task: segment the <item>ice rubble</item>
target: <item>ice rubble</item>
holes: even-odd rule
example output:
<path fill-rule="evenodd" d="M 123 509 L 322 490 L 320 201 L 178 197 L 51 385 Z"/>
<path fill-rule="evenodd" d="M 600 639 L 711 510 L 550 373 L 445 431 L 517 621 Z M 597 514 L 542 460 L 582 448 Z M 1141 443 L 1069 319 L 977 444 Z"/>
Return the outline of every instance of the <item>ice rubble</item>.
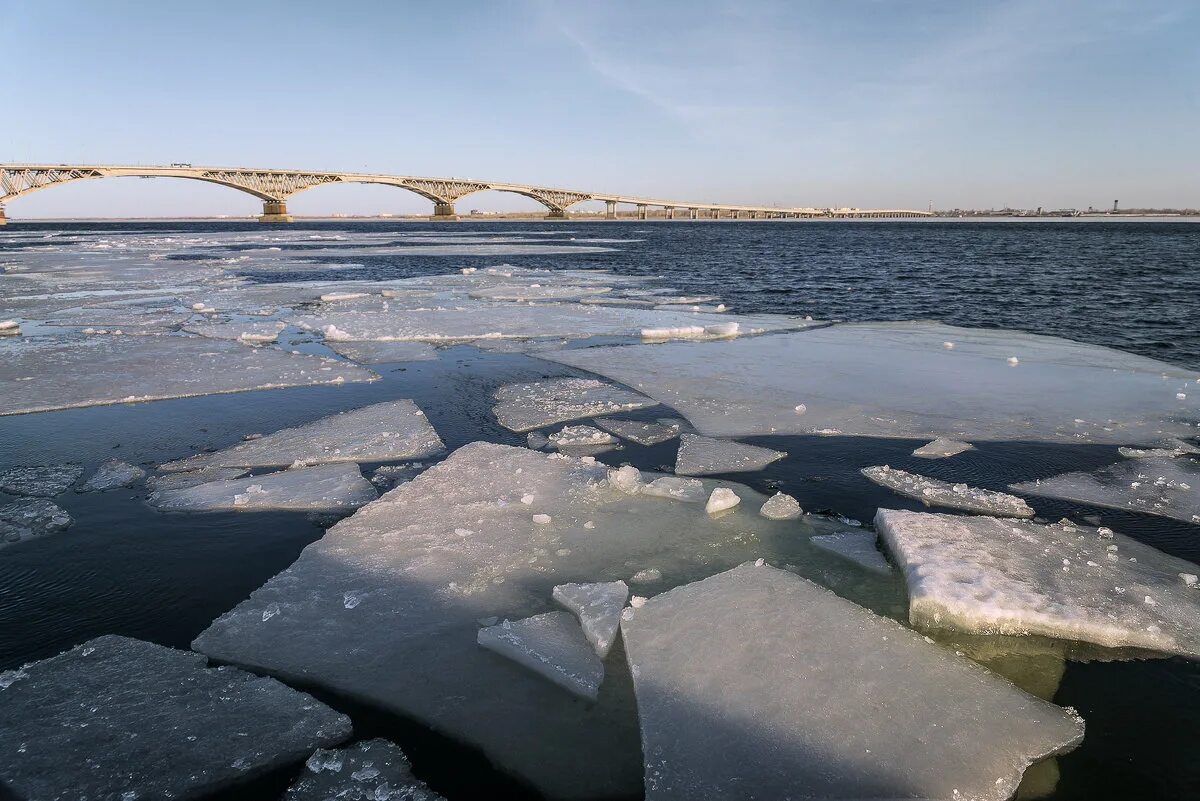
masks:
<path fill-rule="evenodd" d="M 1010 485 L 1012 489 L 1028 494 L 1079 502 L 1092 505 L 1145 513 L 1176 519 L 1191 523 L 1200 523 L 1200 464 L 1188 457 L 1146 456 L 1099 469 L 1093 473 L 1073 472 L 1044 479 Z"/>
<path fill-rule="evenodd" d="M 140 480 L 146 476 L 146 471 L 141 468 L 116 459 L 111 459 L 100 464 L 97 470 L 81 487 L 81 491 L 103 491 L 120 487 L 128 486 Z"/>
<path fill-rule="evenodd" d="M 13 467 L 0 472 L 0 490 L 8 494 L 36 497 L 54 497 L 61 494 L 82 476 L 83 470 L 82 466 L 71 464 L 58 465 Z"/>
<path fill-rule="evenodd" d="M 289 788 L 284 801 L 445 801 L 442 797 L 434 792 L 413 775 L 411 765 L 404 753 L 392 742 L 382 739 L 373 739 L 335 750 L 318 749 L 307 761 L 303 773 Z"/>
<path fill-rule="evenodd" d="M 376 492 L 372 484 L 362 477 L 357 465 L 352 463 L 339 463 L 308 467 L 300 467 L 278 472 L 238 479 L 216 481 L 178 489 L 152 491 L 148 499 L 149 504 L 163 511 L 204 511 L 235 510 L 239 511 L 290 510 L 333 512 L 352 511 L 376 499 Z"/>
<path fill-rule="evenodd" d="M 161 465 L 164 471 L 182 471 L 208 467 L 254 467 L 291 465 L 298 462 L 309 465 L 342 462 L 377 462 L 426 457 L 442 452 L 444 445 L 422 411 L 409 399 L 373 404 L 322 418 L 300 426 L 288 428 L 211 453 L 206 453 Z"/>
<path fill-rule="evenodd" d="M 876 546 L 877 537 L 874 533 L 859 531 L 848 531 L 825 535 L 818 535 L 810 538 L 810 542 L 815 546 L 836 554 L 872 572 L 885 574 L 891 572 L 891 566 Z"/>
<path fill-rule="evenodd" d="M 207 669 L 204 656 L 109 634 L 57 656 L 23 666 L 0 685 L 0 720 L 0 782 L 21 799 L 194 799 L 244 783 L 270 771 L 303 760 L 314 748 L 333 745 L 349 737 L 351 721 L 308 696 L 270 678 L 263 678 L 229 667 Z"/>
<path fill-rule="evenodd" d="M 664 476 L 650 481 L 641 488 L 641 493 L 648 496 L 657 496 L 679 501 L 698 503 L 704 502 L 707 498 L 707 491 L 703 482 L 698 479 L 681 478 L 672 476 Z"/>
<path fill-rule="evenodd" d="M 1083 722 L 1069 712 L 1029 695 L 976 664 L 809 581 L 771 567 L 748 564 L 653 597 L 622 621 L 622 633 L 635 686 L 645 759 L 645 796 L 648 801 L 736 798 L 891 799 L 909 798 L 1002 801 L 1011 797 L 1030 763 L 1073 748 L 1083 737 Z"/>
<path fill-rule="evenodd" d="M 674 438 L 687 429 L 685 421 L 675 418 L 661 418 L 656 422 L 647 422 L 609 418 L 597 418 L 593 422 L 599 427 L 617 436 L 643 446 L 651 446 Z"/>
<path fill-rule="evenodd" d="M 9 348 L 0 342 L 0 381 L 6 396 L 0 415 L 261 389 L 376 380 L 377 376 L 369 370 L 340 361 L 292 353 L 269 347 L 256 348 L 233 342 L 186 336 L 135 337 L 111 336 L 68 342 L 20 342 Z"/>
<path fill-rule="evenodd" d="M 501 425 L 513 431 L 521 433 L 550 424 L 594 416 L 601 413 L 636 409 L 656 405 L 655 401 L 630 391 L 594 379 L 576 378 L 556 378 L 546 380 L 501 386 L 495 393 L 497 403 L 493 411 Z"/>
<path fill-rule="evenodd" d="M 969 450 L 973 450 L 974 446 L 969 443 L 939 437 L 913 451 L 912 455 L 917 457 L 933 459 L 940 458 L 947 458 Z"/>
<path fill-rule="evenodd" d="M 880 509 L 874 522 L 895 562 L 904 573 L 910 600 L 910 619 L 914 625 L 986 634 L 1036 635 L 1091 643 L 1110 648 L 1127 647 L 1200 658 L 1200 594 L 1180 576 L 1195 572 L 1195 566 L 1119 534 L 1065 523 L 1048 525 L 984 517 L 970 517 Z"/>
<path fill-rule="evenodd" d="M 681 434 L 675 469 L 676 475 L 704 475 L 737 472 L 751 472 L 760 470 L 769 464 L 787 456 L 785 452 L 757 446 L 685 433 Z"/>
<path fill-rule="evenodd" d="M 1034 516 L 1034 511 L 1024 500 L 1009 494 L 972 487 L 961 483 L 954 484 L 882 465 L 863 468 L 860 472 L 873 482 L 903 495 L 920 501 L 927 506 L 939 506 L 958 509 L 974 513 L 1019 518 L 1029 518 Z"/>
<path fill-rule="evenodd" d="M 791 496 L 781 492 L 777 492 L 760 507 L 760 514 L 765 517 L 777 520 L 795 519 L 801 515 L 803 511 L 796 499 Z"/>
<path fill-rule="evenodd" d="M 734 484 L 748 506 L 710 519 L 701 506 L 632 494 L 610 482 L 608 468 L 589 460 L 488 443 L 469 444 L 333 527 L 296 561 L 199 636 L 193 646 L 216 659 L 339 692 L 412 718 L 483 750 L 490 759 L 530 782 L 544 795 L 562 798 L 608 798 L 637 794 L 641 787 L 641 760 L 629 696 L 616 690 L 627 679 L 610 671 L 594 704 L 582 704 L 546 680 L 477 647 L 480 620 L 529 618 L 553 609 L 553 587 L 568 583 L 614 581 L 629 577 L 632 565 L 658 568 L 668 586 L 765 556 L 824 571 L 831 568 L 808 543 L 807 536 L 837 529 L 821 520 L 773 522 L 756 514 L 764 496 Z"/>
<path fill-rule="evenodd" d="M 601 660 L 607 656 L 614 642 L 619 625 L 621 612 L 629 596 L 628 584 L 619 580 L 612 582 L 590 583 L 571 583 L 554 586 L 552 596 L 556 602 L 576 615 L 582 627 L 583 633 Z"/>
<path fill-rule="evenodd" d="M 362 364 L 373 364 L 407 362 L 437 360 L 437 352 L 434 347 L 425 343 L 396 341 L 390 342 L 364 341 L 326 341 L 327 345 L 338 354 L 352 361 Z"/>
<path fill-rule="evenodd" d="M 547 437 L 547 444 L 557 450 L 575 455 L 597 454 L 614 448 L 619 444 L 617 439 L 609 433 L 587 425 L 571 425 L 563 428 Z"/>
<path fill-rule="evenodd" d="M 477 636 L 478 644 L 527 668 L 569 691 L 594 702 L 604 675 L 603 663 L 584 634 L 579 621 L 570 612 L 553 611 L 516 621 L 506 620 L 496 625 L 480 629 Z"/>
<path fill-rule="evenodd" d="M 0 548 L 26 540 L 63 531 L 72 525 L 73 519 L 66 511 L 51 501 L 43 498 L 25 498 L 0 506 Z"/>
<path fill-rule="evenodd" d="M 719 342 L 595 347 L 540 354 L 544 358 L 596 373 L 626 385 L 680 411 L 702 434 L 713 436 L 826 433 L 891 437 L 952 437 L 969 441 L 1022 440 L 1150 444 L 1195 434 L 1200 412 L 1200 391 L 1178 400 L 1175 393 L 1197 374 L 1159 361 L 1091 345 L 1010 331 L 957 328 L 924 322 L 912 323 L 841 324 L 805 331 Z M 1013 369 L 1004 359 L 1019 352 L 1021 367 Z M 952 337 L 958 344 L 953 350 L 943 349 L 941 342 Z M 806 406 L 805 414 L 796 414 L 796 405 Z"/>

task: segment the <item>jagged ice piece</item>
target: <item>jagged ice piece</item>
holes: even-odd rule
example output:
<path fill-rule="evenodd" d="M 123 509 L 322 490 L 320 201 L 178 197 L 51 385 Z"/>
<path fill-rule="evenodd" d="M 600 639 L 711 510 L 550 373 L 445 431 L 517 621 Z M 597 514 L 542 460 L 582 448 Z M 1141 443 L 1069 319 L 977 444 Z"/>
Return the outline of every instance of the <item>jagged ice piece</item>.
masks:
<path fill-rule="evenodd" d="M 685 433 L 680 435 L 680 443 L 675 469 L 676 475 L 704 475 L 737 472 L 751 472 L 760 470 L 773 462 L 785 457 L 787 453 L 763 447 Z"/>
<path fill-rule="evenodd" d="M 553 600 L 576 615 L 581 625 L 585 636 L 602 660 L 607 656 L 613 644 L 620 622 L 620 616 L 629 596 L 628 585 L 623 581 L 592 583 L 574 583 L 559 585 L 553 588 Z"/>
<path fill-rule="evenodd" d="M 480 629 L 477 636 L 478 645 L 497 653 L 535 672 L 572 693 L 594 702 L 604 675 L 603 663 L 585 636 L 578 619 L 568 612 L 553 611 L 516 621 L 506 620 L 494 626 Z"/>
<path fill-rule="evenodd" d="M 502 426 L 520 434 L 546 425 L 593 416 L 602 413 L 628 410 L 657 405 L 655 401 L 633 392 L 594 379 L 576 378 L 558 378 L 540 381 L 506 385 L 496 391 L 497 404 L 493 411 Z"/>
<path fill-rule="evenodd" d="M 940 506 L 958 509 L 974 513 L 1019 518 L 1032 518 L 1035 512 L 1023 499 L 1004 493 L 972 487 L 961 483 L 954 484 L 936 479 L 911 473 L 884 465 L 864 468 L 860 472 L 871 481 L 903 495 L 920 501 L 927 506 Z"/>

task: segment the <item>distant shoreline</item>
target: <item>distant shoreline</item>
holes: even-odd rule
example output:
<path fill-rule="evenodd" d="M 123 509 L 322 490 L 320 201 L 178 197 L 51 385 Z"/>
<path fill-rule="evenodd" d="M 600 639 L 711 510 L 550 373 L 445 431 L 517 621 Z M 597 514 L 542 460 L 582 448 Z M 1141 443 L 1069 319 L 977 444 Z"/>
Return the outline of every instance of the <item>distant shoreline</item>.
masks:
<path fill-rule="evenodd" d="M 614 220 L 605 218 L 604 213 L 570 215 L 565 218 L 547 219 L 541 213 L 497 213 L 476 215 L 462 214 L 455 220 L 436 222 L 567 222 L 574 221 L 682 223 L 745 222 L 790 224 L 799 223 L 994 222 L 1024 223 L 1120 221 L 1200 222 L 1200 213 L 1148 214 L 1125 213 L 1119 214 L 1087 214 L 1072 216 L 959 215 L 940 214 L 930 217 L 898 218 L 830 218 L 742 219 L 722 218 L 718 220 L 681 218 L 669 219 L 662 215 L 640 219 L 635 216 L 621 216 Z M 258 223 L 258 215 L 241 216 L 92 217 L 40 218 L 8 218 L 7 223 L 19 225 L 26 223 L 229 222 Z M 293 215 L 295 222 L 399 222 L 412 223 L 433 222 L 429 215 Z"/>

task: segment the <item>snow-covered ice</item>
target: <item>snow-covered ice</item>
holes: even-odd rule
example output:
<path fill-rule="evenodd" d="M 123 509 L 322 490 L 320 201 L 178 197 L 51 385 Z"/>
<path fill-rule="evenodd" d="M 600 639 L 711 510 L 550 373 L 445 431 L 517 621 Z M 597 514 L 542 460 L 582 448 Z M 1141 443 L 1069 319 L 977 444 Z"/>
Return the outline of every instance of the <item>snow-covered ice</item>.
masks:
<path fill-rule="evenodd" d="M 506 385 L 499 388 L 495 394 L 497 403 L 493 411 L 500 423 L 508 429 L 520 433 L 547 425 L 588 417 L 603 413 L 635 409 L 657 405 L 655 401 L 630 391 L 595 379 L 577 378 L 558 378 L 539 381 Z"/>
<path fill-rule="evenodd" d="M 576 695 L 594 701 L 604 677 L 603 663 L 584 633 L 579 620 L 568 611 L 552 611 L 515 621 L 506 620 L 496 625 L 480 629 L 477 636 L 478 644 L 527 668 Z"/>
<path fill-rule="evenodd" d="M 656 422 L 647 422 L 609 418 L 597 418 L 593 422 L 599 427 L 617 436 L 643 446 L 651 446 L 671 439 L 679 435 L 681 431 L 688 430 L 685 421 L 675 418 L 661 418 Z"/>
<path fill-rule="evenodd" d="M 333 512 L 351 511 L 373 501 L 377 496 L 374 486 L 362 476 L 356 463 L 338 463 L 308 467 L 294 468 L 278 472 L 244 478 L 211 482 L 178 489 L 152 491 L 148 500 L 151 505 L 163 511 L 204 511 L 235 510 L 239 511 L 290 510 Z"/>
<path fill-rule="evenodd" d="M 939 437 L 916 449 L 912 452 L 913 456 L 932 459 L 941 458 L 947 458 L 969 450 L 973 450 L 974 446 L 969 443 Z"/>
<path fill-rule="evenodd" d="M 803 511 L 797 500 L 793 497 L 781 492 L 777 492 L 760 507 L 760 514 L 765 517 L 777 520 L 795 519 L 801 515 Z"/>
<path fill-rule="evenodd" d="M 231 667 L 207 668 L 204 656 L 110 634 L 93 640 L 60 655 L 23 666 L 0 693 L 0 783 L 21 799 L 193 799 L 233 788 L 276 769 L 302 761 L 316 748 L 337 744 L 351 735 L 351 721 L 310 697 L 271 678 L 259 677 Z"/>
<path fill-rule="evenodd" d="M 73 464 L 30 466 L 15 467 L 0 471 L 0 490 L 8 494 L 35 497 L 54 497 L 61 494 L 82 476 L 83 467 Z"/>
<path fill-rule="evenodd" d="M 741 498 L 731 489 L 727 487 L 718 487 L 712 490 L 705 505 L 705 510 L 707 514 L 711 515 L 731 509 L 741 503 Z"/>
<path fill-rule="evenodd" d="M 876 546 L 877 537 L 874 533 L 861 531 L 847 531 L 833 534 L 813 536 L 809 541 L 815 546 L 836 554 L 870 571 L 885 574 L 891 572 L 891 566 Z"/>
<path fill-rule="evenodd" d="M 748 564 L 656 596 L 626 616 L 621 627 L 636 692 L 645 761 L 646 801 L 710 799 L 965 799 L 1003 801 L 1012 796 L 1029 764 L 1074 747 L 1083 737 L 1083 722 L 1069 712 L 1027 694 L 984 668 L 813 583 L 773 567 Z"/>
<path fill-rule="evenodd" d="M 614 642 L 619 625 L 621 612 L 629 596 L 628 584 L 619 580 L 612 582 L 586 583 L 571 583 L 554 586 L 552 596 L 555 601 L 576 615 L 586 638 L 602 660 L 607 656 Z"/>
<path fill-rule="evenodd" d="M 403 752 L 392 742 L 382 739 L 373 739 L 337 749 L 318 749 L 306 762 L 304 771 L 289 787 L 284 801 L 445 801 L 413 775 L 411 764 Z"/>
<path fill-rule="evenodd" d="M 1127 647 L 1200 658 L 1200 593 L 1187 586 L 1180 573 L 1194 572 L 1196 566 L 1116 533 L 1063 523 L 1047 525 L 1021 521 L 880 509 L 876 517 L 876 527 L 905 578 L 910 600 L 910 619 L 914 625 L 987 634 L 1034 635 L 1092 643 L 1110 648 Z"/>
<path fill-rule="evenodd" d="M 864 467 L 860 472 L 871 481 L 903 495 L 920 501 L 927 506 L 941 506 L 980 514 L 1019 518 L 1032 518 L 1035 512 L 1023 499 L 1008 494 L 969 486 L 962 483 L 951 483 L 885 466 Z"/>
<path fill-rule="evenodd" d="M 100 464 L 96 471 L 81 487 L 81 491 L 103 491 L 120 487 L 128 486 L 140 480 L 146 476 L 146 471 L 141 468 L 116 459 L 111 459 Z"/>
<path fill-rule="evenodd" d="M 48 499 L 42 498 L 25 498 L 6 504 L 0 505 L 0 548 L 30 539 L 60 532 L 70 527 L 74 521 L 69 513 Z"/>
<path fill-rule="evenodd" d="M 1147 456 L 1117 463 L 1091 472 L 1072 472 L 1044 479 L 1010 485 L 1013 490 L 1033 495 L 1069 500 L 1099 506 L 1157 515 L 1193 523 L 1200 523 L 1200 464 L 1186 456 Z"/>
<path fill-rule="evenodd" d="M 685 433 L 681 434 L 675 469 L 676 474 L 685 476 L 757 471 L 786 456 L 785 452 L 748 444 Z"/>
<path fill-rule="evenodd" d="M 600 453 L 614 448 L 620 443 L 614 436 L 591 426 L 583 425 L 570 425 L 548 436 L 548 444 L 557 450 L 575 455 L 583 455 Z"/>
<path fill-rule="evenodd" d="M 434 360 L 438 358 L 436 349 L 428 343 L 397 341 L 388 342 L 368 341 L 327 341 L 326 344 L 337 353 L 352 361 L 362 364 L 371 364 L 424 361 Z"/>

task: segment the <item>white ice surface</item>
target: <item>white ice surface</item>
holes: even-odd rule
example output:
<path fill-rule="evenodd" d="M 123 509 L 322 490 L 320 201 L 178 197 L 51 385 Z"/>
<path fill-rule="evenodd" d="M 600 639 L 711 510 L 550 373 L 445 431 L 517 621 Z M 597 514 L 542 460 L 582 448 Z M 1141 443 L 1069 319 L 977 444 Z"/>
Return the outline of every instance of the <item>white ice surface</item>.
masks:
<path fill-rule="evenodd" d="M 680 435 L 680 442 L 675 469 L 676 474 L 685 476 L 757 471 L 786 456 L 784 452 L 758 446 L 684 433 Z"/>
<path fill-rule="evenodd" d="M 604 677 L 604 666 L 574 615 L 564 611 L 552 611 L 515 621 L 506 620 L 496 625 L 480 629 L 477 636 L 478 644 L 527 668 L 580 697 L 594 701 Z"/>
<path fill-rule="evenodd" d="M 629 596 L 628 584 L 619 580 L 612 582 L 562 584 L 554 587 L 552 596 L 555 601 L 576 615 L 587 639 L 602 660 L 607 656 L 614 642 L 620 622 L 621 613 Z"/>
<path fill-rule="evenodd" d="M 707 514 L 712 515 L 729 510 L 740 504 L 741 498 L 735 491 L 727 487 L 718 487 L 713 489 L 709 496 L 705 506 L 705 510 Z"/>
<path fill-rule="evenodd" d="M 116 459 L 111 459 L 100 464 L 97 470 L 81 487 L 81 491 L 102 491 L 130 485 L 145 477 L 146 472 L 141 468 Z"/>
<path fill-rule="evenodd" d="M 374 500 L 377 496 L 373 485 L 362 476 L 356 463 L 339 463 L 287 470 L 245 478 L 210 482 L 180 489 L 153 491 L 147 500 L 151 505 L 164 511 L 214 511 L 225 510 L 240 511 L 291 510 L 341 512 L 354 510 Z"/>
<path fill-rule="evenodd" d="M 1091 472 L 1072 472 L 1044 479 L 1010 485 L 1013 490 L 1033 495 L 1076 501 L 1092 505 L 1145 513 L 1176 519 L 1191 523 L 1200 523 L 1200 463 L 1186 456 L 1146 456 L 1114 464 Z"/>
<path fill-rule="evenodd" d="M 891 572 L 891 566 L 876 546 L 877 537 L 874 533 L 861 531 L 847 531 L 833 534 L 815 536 L 809 539 L 813 545 L 839 555 L 870 571 L 885 574 Z"/>
<path fill-rule="evenodd" d="M 913 451 L 911 455 L 922 458 L 947 458 L 969 450 L 973 450 L 974 446 L 969 443 L 962 442 L 939 437 Z"/>
<path fill-rule="evenodd" d="M 920 501 L 927 506 L 939 506 L 958 509 L 978 514 L 994 515 L 1002 517 L 1029 518 L 1034 516 L 1034 511 L 1024 500 L 1009 494 L 973 487 L 960 483 L 951 483 L 885 466 L 864 467 L 860 472 L 871 481 L 903 495 Z"/>
<path fill-rule="evenodd" d="M 504 385 L 495 392 L 497 403 L 493 411 L 500 423 L 511 430 L 520 433 L 554 423 L 589 417 L 602 413 L 629 410 L 657 405 L 655 401 L 635 393 L 595 379 L 577 378 L 558 378 L 532 382 Z"/>

